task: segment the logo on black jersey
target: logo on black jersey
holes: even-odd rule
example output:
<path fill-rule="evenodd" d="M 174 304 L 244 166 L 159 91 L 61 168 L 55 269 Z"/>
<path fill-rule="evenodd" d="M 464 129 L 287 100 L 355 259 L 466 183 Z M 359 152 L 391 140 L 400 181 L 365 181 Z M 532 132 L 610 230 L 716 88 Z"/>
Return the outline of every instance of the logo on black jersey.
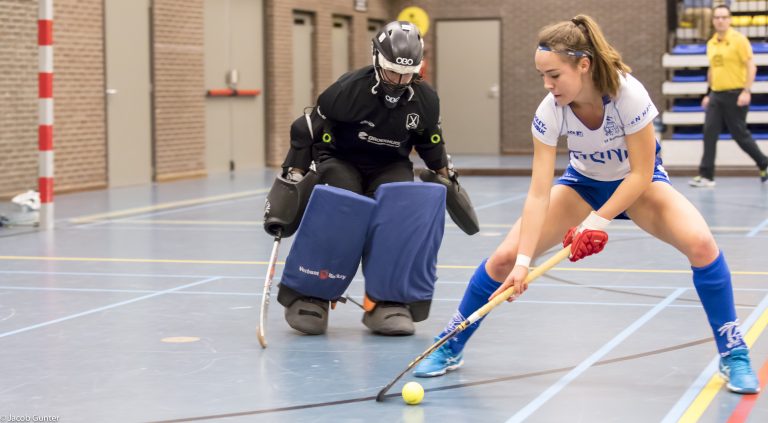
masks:
<path fill-rule="evenodd" d="M 406 129 L 411 130 L 415 129 L 418 127 L 420 116 L 416 113 L 411 113 L 406 116 Z"/>
<path fill-rule="evenodd" d="M 385 95 L 386 102 L 387 101 L 391 103 L 397 103 L 400 99 L 400 97 L 394 97 L 389 95 Z"/>
<path fill-rule="evenodd" d="M 399 148 L 402 142 L 394 140 L 379 138 L 362 131 L 358 133 L 358 138 L 371 144 L 397 148 Z"/>

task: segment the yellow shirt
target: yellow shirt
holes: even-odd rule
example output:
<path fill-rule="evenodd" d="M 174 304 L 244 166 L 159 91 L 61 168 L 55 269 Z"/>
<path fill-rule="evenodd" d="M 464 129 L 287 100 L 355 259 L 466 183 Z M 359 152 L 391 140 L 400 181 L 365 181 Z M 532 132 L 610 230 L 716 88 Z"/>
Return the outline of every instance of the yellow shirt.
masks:
<path fill-rule="evenodd" d="M 745 88 L 747 73 L 746 63 L 753 57 L 752 47 L 747 37 L 731 28 L 726 31 L 723 40 L 719 40 L 716 32 L 707 43 L 707 55 L 710 65 L 710 86 L 713 91 L 721 91 Z"/>

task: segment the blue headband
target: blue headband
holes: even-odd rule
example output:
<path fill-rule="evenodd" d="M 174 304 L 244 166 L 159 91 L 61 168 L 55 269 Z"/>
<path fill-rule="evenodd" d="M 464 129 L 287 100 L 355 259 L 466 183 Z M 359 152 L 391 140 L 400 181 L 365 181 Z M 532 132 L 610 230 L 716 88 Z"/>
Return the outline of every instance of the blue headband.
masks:
<path fill-rule="evenodd" d="M 592 55 L 589 51 L 573 50 L 569 49 L 563 50 L 555 50 L 548 46 L 543 44 L 539 44 L 537 50 L 544 51 L 552 52 L 558 54 L 562 54 L 570 56 L 579 58 L 584 57 L 592 57 Z"/>

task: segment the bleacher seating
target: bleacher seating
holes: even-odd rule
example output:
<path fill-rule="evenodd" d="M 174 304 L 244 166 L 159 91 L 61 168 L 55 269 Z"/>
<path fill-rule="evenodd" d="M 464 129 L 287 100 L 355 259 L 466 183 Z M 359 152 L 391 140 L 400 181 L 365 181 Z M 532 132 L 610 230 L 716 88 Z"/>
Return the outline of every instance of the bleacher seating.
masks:
<path fill-rule="evenodd" d="M 701 98 L 707 91 L 706 73 L 709 65 L 706 55 L 706 41 L 696 38 L 697 32 L 690 22 L 679 22 L 676 45 L 662 58 L 662 66 L 667 70 L 668 80 L 662 84 L 662 92 L 667 98 L 666 107 L 662 107 L 662 123 L 667 126 L 666 136 L 662 136 L 662 155 L 667 166 L 697 166 L 703 147 L 703 127 L 705 112 L 701 105 Z M 758 73 L 752 88 L 752 101 L 747 118 L 747 122 L 762 151 L 768 151 L 768 41 L 768 1 L 733 0 L 731 4 L 733 28 L 750 38 Z M 718 148 L 717 165 L 754 166 L 748 156 L 741 151 L 728 132 L 720 135 L 721 144 Z"/>

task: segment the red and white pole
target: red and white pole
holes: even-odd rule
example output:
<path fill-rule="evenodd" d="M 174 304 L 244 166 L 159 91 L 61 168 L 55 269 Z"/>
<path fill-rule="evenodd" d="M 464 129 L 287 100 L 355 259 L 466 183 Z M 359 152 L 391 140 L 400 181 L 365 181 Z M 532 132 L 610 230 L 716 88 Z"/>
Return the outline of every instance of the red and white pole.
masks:
<path fill-rule="evenodd" d="M 40 216 L 40 227 L 44 229 L 52 229 L 54 224 L 53 184 L 54 168 L 53 135 L 53 4 L 53 0 L 39 0 L 38 33 L 39 57 L 39 73 L 38 77 L 39 89 L 39 124 L 38 135 L 39 153 L 38 184 L 41 203 Z"/>

